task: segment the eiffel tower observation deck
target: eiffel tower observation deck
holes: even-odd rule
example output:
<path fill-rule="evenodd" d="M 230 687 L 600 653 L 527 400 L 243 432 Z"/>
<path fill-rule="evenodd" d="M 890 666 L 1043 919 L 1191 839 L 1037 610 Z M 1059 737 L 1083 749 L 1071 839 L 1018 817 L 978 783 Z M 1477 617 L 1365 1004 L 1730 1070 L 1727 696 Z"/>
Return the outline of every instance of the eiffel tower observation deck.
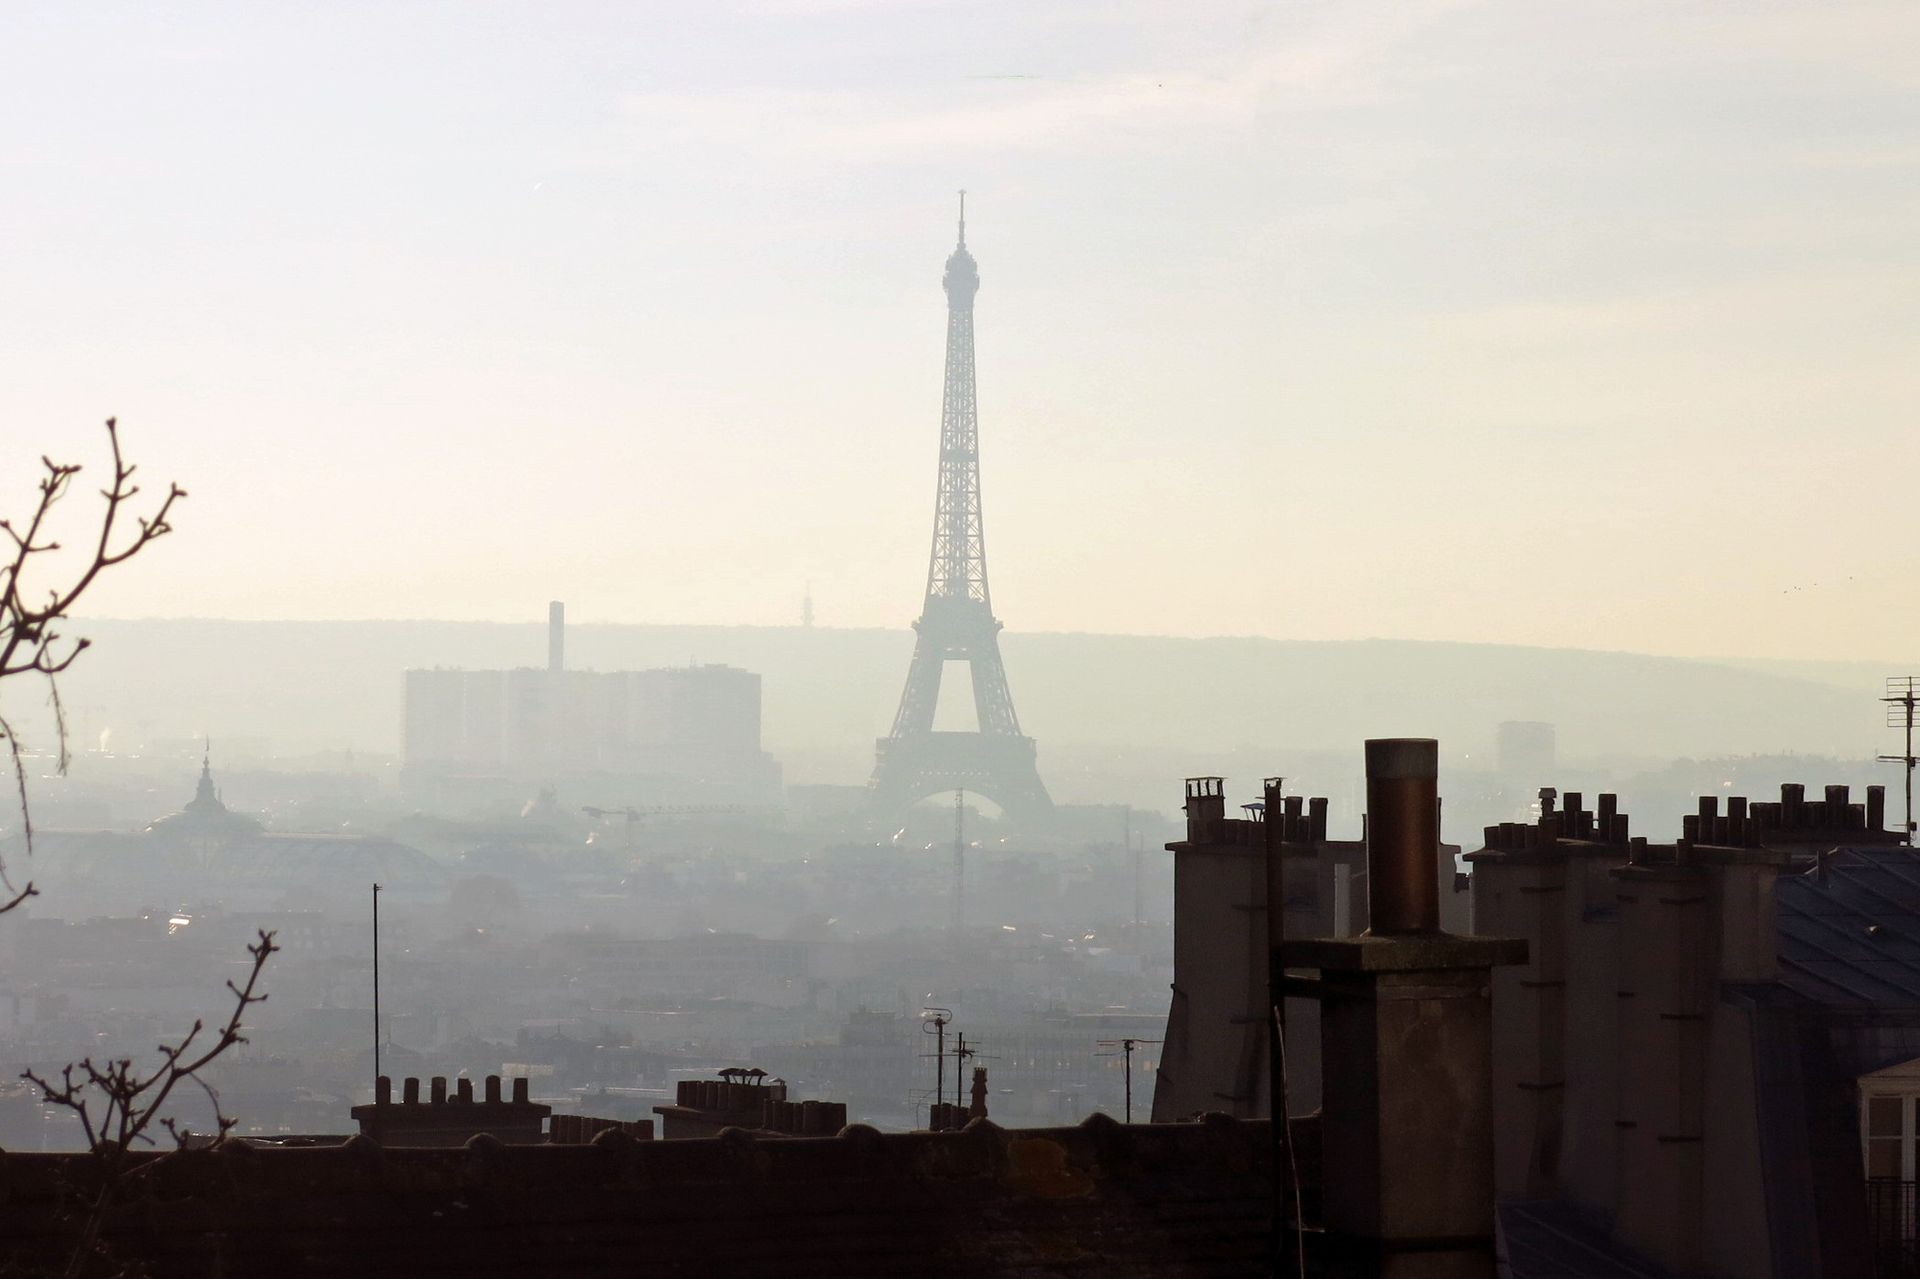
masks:
<path fill-rule="evenodd" d="M 1053 804 L 1037 771 L 1035 742 L 1020 730 L 998 644 L 1001 624 L 993 615 L 986 563 L 980 486 L 974 350 L 974 300 L 980 284 L 977 264 L 965 244 L 964 195 L 962 191 L 958 244 L 946 263 L 943 285 L 948 302 L 945 378 L 934 524 L 923 611 L 915 625 L 916 643 L 901 701 L 890 734 L 879 741 L 868 797 L 877 815 L 895 818 L 922 797 L 962 789 L 991 799 L 1017 825 L 1041 824 L 1052 816 Z M 972 731 L 943 731 L 933 728 L 943 674 L 951 661 L 969 663 L 976 725 Z"/>

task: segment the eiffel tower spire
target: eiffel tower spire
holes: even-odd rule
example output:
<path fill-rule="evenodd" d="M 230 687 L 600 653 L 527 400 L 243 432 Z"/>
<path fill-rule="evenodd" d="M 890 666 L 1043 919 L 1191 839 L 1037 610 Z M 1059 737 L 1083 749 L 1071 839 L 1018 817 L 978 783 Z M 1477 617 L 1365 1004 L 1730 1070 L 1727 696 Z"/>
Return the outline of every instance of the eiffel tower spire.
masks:
<path fill-rule="evenodd" d="M 948 299 L 948 325 L 939 468 L 934 527 L 926 596 L 976 599 L 992 610 L 986 572 L 978 463 L 978 433 L 973 340 L 973 303 L 980 284 L 977 266 L 964 241 L 964 195 L 962 191 L 958 243 L 946 266 L 942 284 Z"/>
<path fill-rule="evenodd" d="M 1034 742 L 1021 733 L 996 639 L 1002 624 L 993 616 L 984 547 L 974 355 L 974 301 L 980 282 L 977 264 L 965 244 L 964 195 L 962 191 L 958 243 L 946 263 L 943 284 L 948 304 L 946 359 L 935 514 L 924 603 L 907 680 L 890 735 L 879 742 L 870 795 L 876 806 L 894 813 L 931 794 L 960 788 L 994 799 L 1014 820 L 1031 821 L 1048 817 L 1053 807 L 1036 770 Z M 933 723 L 944 667 L 951 661 L 969 662 L 977 727 L 971 732 L 935 732 Z"/>

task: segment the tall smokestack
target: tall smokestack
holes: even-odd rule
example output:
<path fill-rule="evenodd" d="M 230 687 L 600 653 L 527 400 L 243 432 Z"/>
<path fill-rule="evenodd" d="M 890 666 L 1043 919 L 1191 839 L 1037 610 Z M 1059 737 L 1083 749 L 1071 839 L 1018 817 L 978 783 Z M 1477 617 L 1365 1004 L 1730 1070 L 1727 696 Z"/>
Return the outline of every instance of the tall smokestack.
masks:
<path fill-rule="evenodd" d="M 564 602 L 552 601 L 549 605 L 549 670 L 556 673 L 564 670 Z"/>
<path fill-rule="evenodd" d="M 1369 739 L 1365 744 L 1370 933 L 1377 935 L 1439 932 L 1438 872 L 1439 818 L 1437 787 L 1437 742 L 1432 739 Z"/>

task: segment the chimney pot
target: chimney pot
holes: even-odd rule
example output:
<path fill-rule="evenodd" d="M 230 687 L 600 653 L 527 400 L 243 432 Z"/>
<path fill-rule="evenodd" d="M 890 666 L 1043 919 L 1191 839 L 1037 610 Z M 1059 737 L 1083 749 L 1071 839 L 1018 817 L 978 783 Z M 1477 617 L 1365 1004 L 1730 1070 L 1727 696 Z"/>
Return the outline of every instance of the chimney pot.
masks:
<path fill-rule="evenodd" d="M 1368 892 L 1371 932 L 1381 934 L 1437 932 L 1439 925 L 1438 879 L 1439 811 L 1437 788 L 1437 742 L 1433 739 L 1397 738 L 1366 740 Z"/>
<path fill-rule="evenodd" d="M 433 1076 L 430 1082 L 430 1099 L 433 1104 L 441 1104 L 447 1101 L 447 1079 L 443 1076 Z"/>
<path fill-rule="evenodd" d="M 375 1101 L 376 1105 L 383 1106 L 391 1104 L 392 1098 L 392 1081 L 390 1077 L 381 1074 L 376 1081 L 376 1094 Z"/>
<path fill-rule="evenodd" d="M 409 1105 L 415 1105 L 419 1103 L 420 1095 L 420 1080 L 416 1077 L 406 1077 L 403 1082 L 403 1103 Z"/>
<path fill-rule="evenodd" d="M 1212 838 L 1218 833 L 1217 823 L 1225 818 L 1223 779 L 1218 777 L 1197 777 L 1186 780 L 1186 809 L 1189 841 L 1199 841 Z"/>
<path fill-rule="evenodd" d="M 497 1075 L 488 1075 L 485 1079 L 485 1102 L 490 1105 L 499 1105 L 502 1100 L 501 1077 Z"/>
<path fill-rule="evenodd" d="M 512 1096 L 513 1103 L 517 1105 L 524 1105 L 530 1103 L 529 1080 L 526 1076 L 517 1076 L 513 1079 Z"/>

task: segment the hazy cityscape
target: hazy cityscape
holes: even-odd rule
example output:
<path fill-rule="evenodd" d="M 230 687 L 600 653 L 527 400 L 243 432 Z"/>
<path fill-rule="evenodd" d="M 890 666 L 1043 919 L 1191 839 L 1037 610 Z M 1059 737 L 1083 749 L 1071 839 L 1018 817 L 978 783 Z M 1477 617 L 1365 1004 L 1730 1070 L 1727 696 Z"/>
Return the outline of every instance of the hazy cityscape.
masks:
<path fill-rule="evenodd" d="M 1373 8 L 795 4 L 357 11 L 14 11 L 18 142 L 0 141 L 11 240 L 0 478 L 0 1274 L 1008 1274 L 1720 1279 L 1920 1275 L 1920 866 L 1913 863 L 1918 594 L 1905 516 L 1914 466 L 1916 16 L 1898 5 L 1524 7 L 1500 2 Z M 112 86 L 88 100 L 61 73 L 96 54 Z"/>

